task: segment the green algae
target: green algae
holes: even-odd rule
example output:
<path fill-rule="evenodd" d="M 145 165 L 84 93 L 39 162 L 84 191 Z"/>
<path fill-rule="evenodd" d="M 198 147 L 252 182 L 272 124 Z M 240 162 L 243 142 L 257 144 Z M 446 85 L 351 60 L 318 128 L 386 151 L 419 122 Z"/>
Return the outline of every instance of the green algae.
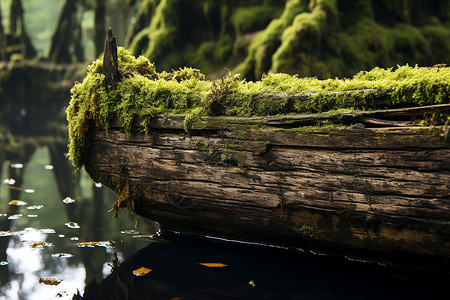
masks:
<path fill-rule="evenodd" d="M 186 116 L 185 129 L 187 133 L 193 123 L 201 123 L 200 116 L 236 116 L 243 117 L 277 115 L 321 113 L 329 111 L 384 109 L 449 103 L 450 87 L 450 68 L 444 67 L 424 68 L 405 65 L 392 69 L 375 68 L 370 71 L 361 71 L 350 79 L 334 79 L 320 80 L 316 78 L 302 78 L 280 73 L 268 73 L 257 82 L 240 80 L 238 76 L 228 77 L 213 81 L 207 80 L 198 69 L 186 68 L 171 72 L 157 73 L 154 64 L 142 56 L 136 58 L 123 48 L 118 47 L 119 71 L 122 75 L 115 90 L 106 91 L 102 66 L 102 59 L 95 60 L 88 68 L 88 72 L 83 82 L 75 84 L 71 91 L 72 99 L 66 112 L 69 123 L 69 153 L 75 167 L 80 168 L 85 162 L 89 145 L 89 141 L 86 134 L 92 124 L 108 129 L 112 120 L 118 118 L 127 134 L 131 134 L 133 121 L 139 118 L 150 118 L 158 114 L 182 114 Z M 225 122 L 218 117 L 211 122 Z"/>

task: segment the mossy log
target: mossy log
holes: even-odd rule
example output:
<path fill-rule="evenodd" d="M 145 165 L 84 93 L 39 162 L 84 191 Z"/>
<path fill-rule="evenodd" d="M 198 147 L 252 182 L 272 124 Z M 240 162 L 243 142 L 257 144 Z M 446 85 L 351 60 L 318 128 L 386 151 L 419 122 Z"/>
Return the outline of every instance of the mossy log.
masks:
<path fill-rule="evenodd" d="M 298 247 L 324 247 L 332 252 L 346 254 L 363 252 L 365 256 L 394 255 L 418 255 L 449 260 L 450 256 L 450 145 L 448 137 L 448 124 L 424 126 L 424 116 L 431 114 L 449 117 L 450 103 L 425 107 L 383 110 L 369 112 L 315 115 L 275 116 L 245 118 L 229 117 L 194 117 L 189 122 L 189 135 L 185 131 L 185 115 L 158 115 L 150 119 L 138 119 L 133 123 L 131 135 L 127 135 L 119 120 L 112 121 L 107 132 L 92 120 L 88 132 L 89 148 L 85 167 L 93 180 L 106 184 L 121 195 L 120 206 L 126 206 L 139 214 L 161 223 L 164 229 L 250 241 Z M 328 121 L 328 126 L 316 126 L 324 121 Z"/>

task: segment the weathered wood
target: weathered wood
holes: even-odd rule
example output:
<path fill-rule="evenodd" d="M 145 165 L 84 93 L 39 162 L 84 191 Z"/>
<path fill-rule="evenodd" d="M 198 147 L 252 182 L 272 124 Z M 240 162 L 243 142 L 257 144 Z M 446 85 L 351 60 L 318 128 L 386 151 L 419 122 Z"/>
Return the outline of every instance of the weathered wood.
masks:
<path fill-rule="evenodd" d="M 105 48 L 103 62 L 103 73 L 105 76 L 106 88 L 114 88 L 120 76 L 118 66 L 118 61 L 117 52 L 116 39 L 112 32 L 111 28 L 108 28 L 105 43 Z"/>
<path fill-rule="evenodd" d="M 189 135 L 184 134 L 184 116 L 161 116 L 148 120 L 136 120 L 134 134 L 127 136 L 116 121 L 106 134 L 101 127 L 90 131 L 90 146 L 86 169 L 93 179 L 102 182 L 119 192 L 127 184 L 140 193 L 133 203 L 136 212 L 159 222 L 167 229 L 292 246 L 321 245 L 345 252 L 351 249 L 388 253 L 405 253 L 450 258 L 450 143 L 445 134 L 445 126 L 423 127 L 409 125 L 408 121 L 382 120 L 383 125 L 400 125 L 404 122 L 408 127 L 385 127 L 375 128 L 355 126 L 333 127 L 301 127 L 296 121 L 310 120 L 317 116 L 242 118 L 200 118 L 191 122 Z M 352 118 L 355 123 L 370 117 L 418 115 L 433 111 L 448 111 L 450 104 L 436 107 L 342 114 L 340 120 Z M 138 133 L 148 125 L 150 134 Z M 318 119 L 337 118 L 333 116 L 320 115 Z"/>

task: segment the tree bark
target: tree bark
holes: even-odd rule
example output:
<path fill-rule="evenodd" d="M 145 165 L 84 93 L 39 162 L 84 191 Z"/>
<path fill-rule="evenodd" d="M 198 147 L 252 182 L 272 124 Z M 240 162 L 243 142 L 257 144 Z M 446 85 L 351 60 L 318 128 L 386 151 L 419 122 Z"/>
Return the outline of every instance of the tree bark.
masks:
<path fill-rule="evenodd" d="M 120 76 L 118 68 L 118 63 L 117 50 L 116 39 L 112 32 L 111 28 L 108 28 L 105 43 L 105 48 L 103 62 L 103 73 L 105 76 L 105 80 L 107 89 L 111 88 L 114 89 L 117 81 L 118 81 Z"/>
<path fill-rule="evenodd" d="M 380 253 L 399 253 L 450 258 L 450 248 L 441 245 L 450 245 L 448 230 L 450 207 L 448 202 L 450 175 L 450 146 L 445 134 L 445 126 L 424 128 L 419 126 L 395 127 L 371 127 L 371 121 L 359 126 L 365 115 L 341 114 L 342 123 L 353 117 L 356 125 L 338 128 L 316 127 L 302 127 L 301 121 L 314 119 L 325 120 L 331 116 L 311 116 L 244 118 L 207 117 L 193 120 L 189 127 L 190 136 L 185 136 L 183 116 L 158 116 L 134 126 L 134 134 L 127 136 L 119 124 L 112 124 L 107 133 L 92 124 L 89 135 L 90 145 L 86 168 L 93 180 L 103 183 L 119 193 L 126 186 L 137 195 L 124 200 L 121 204 L 150 219 L 160 222 L 164 229 L 290 246 L 321 245 L 338 252 L 353 250 Z M 418 116 L 418 110 L 433 111 L 432 107 L 366 113 L 380 119 L 387 125 L 394 120 L 384 116 L 400 115 L 403 119 L 409 111 L 410 116 Z M 146 125 L 150 135 L 141 133 Z M 448 111 L 448 104 L 442 112 Z"/>

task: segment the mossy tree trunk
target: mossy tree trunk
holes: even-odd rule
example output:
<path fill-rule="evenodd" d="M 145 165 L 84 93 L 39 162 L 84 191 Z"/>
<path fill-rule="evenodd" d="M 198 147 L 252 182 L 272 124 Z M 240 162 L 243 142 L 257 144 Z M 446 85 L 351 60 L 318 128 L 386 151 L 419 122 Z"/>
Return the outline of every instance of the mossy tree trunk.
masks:
<path fill-rule="evenodd" d="M 130 28 L 125 45 L 136 55 L 143 54 L 168 71 L 184 66 L 200 67 L 207 73 L 235 67 L 233 71 L 248 79 L 255 80 L 268 71 L 313 76 L 322 78 L 351 76 L 361 70 L 368 70 L 376 66 L 391 67 L 404 64 L 428 66 L 450 61 L 450 3 L 445 0 L 429 1 L 421 0 L 387 1 L 365 0 L 336 0 L 234 1 L 220 2 L 207 0 L 165 1 L 149 1 L 141 1 L 134 25 Z"/>

